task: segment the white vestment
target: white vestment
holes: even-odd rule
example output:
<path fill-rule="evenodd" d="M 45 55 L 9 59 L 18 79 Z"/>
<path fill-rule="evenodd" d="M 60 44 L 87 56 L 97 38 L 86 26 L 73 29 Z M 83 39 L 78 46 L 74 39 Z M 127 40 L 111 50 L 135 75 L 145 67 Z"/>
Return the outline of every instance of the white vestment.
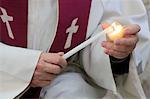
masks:
<path fill-rule="evenodd" d="M 150 62 L 148 61 L 143 72 L 140 74 L 140 78 L 142 85 L 143 88 L 146 95 L 148 99 L 150 98 L 150 70 L 149 72 L 150 68 Z M 143 0 L 146 8 L 147 10 L 147 12 L 149 20 L 149 29 L 150 27 L 150 1 L 148 0 Z M 149 61 L 150 59 L 150 52 L 147 52 L 147 54 L 149 55 L 149 59 L 148 57 Z"/>
<path fill-rule="evenodd" d="M 100 98 L 101 96 L 105 96 L 105 98 L 116 99 L 118 98 L 121 99 L 125 97 L 132 97 L 141 99 L 145 99 L 145 95 L 140 82 L 139 78 L 138 73 L 143 71 L 148 60 L 148 56 L 147 52 L 150 51 L 148 47 L 150 43 L 149 41 L 150 37 L 146 12 L 145 8 L 141 0 L 122 0 L 118 1 L 110 0 L 92 0 L 92 4 L 89 21 L 86 38 L 88 38 L 94 35 L 101 30 L 99 25 L 103 22 L 109 22 L 118 21 L 125 25 L 133 23 L 141 26 L 141 30 L 138 35 L 140 39 L 138 44 L 131 56 L 129 72 L 128 76 L 124 75 L 120 76 L 126 76 L 122 78 L 119 76 L 117 79 L 118 86 L 116 86 L 111 69 L 109 60 L 108 56 L 104 54 L 103 50 L 100 46 L 100 41 L 106 40 L 104 34 L 99 40 L 95 41 L 92 45 L 87 47 L 83 50 L 81 55 L 84 68 L 86 72 L 94 81 L 98 85 L 105 89 L 98 89 L 91 86 L 85 82 L 82 78 L 80 74 L 76 73 L 68 73 L 58 76 L 52 83 L 48 88 L 50 87 L 47 92 L 46 96 L 42 98 L 45 98 L 66 99 L 66 97 L 69 99 L 77 98 L 80 99 L 89 99 Z M 27 88 L 31 80 L 37 63 L 42 50 L 43 51 L 48 51 L 50 47 L 49 41 L 52 43 L 55 36 L 56 29 L 56 25 L 58 20 L 57 9 L 58 9 L 57 0 L 29 0 L 28 30 L 28 49 L 20 48 L 10 46 L 0 43 L 0 99 L 11 99 L 15 97 Z M 107 90 L 107 94 L 105 94 L 104 90 Z M 52 96 L 48 97 L 50 93 Z M 49 20 L 49 22 L 46 21 Z"/>
<path fill-rule="evenodd" d="M 150 0 L 143 0 L 145 7 L 146 7 L 149 20 L 149 24 L 150 22 Z M 150 28 L 150 25 L 149 26 Z"/>

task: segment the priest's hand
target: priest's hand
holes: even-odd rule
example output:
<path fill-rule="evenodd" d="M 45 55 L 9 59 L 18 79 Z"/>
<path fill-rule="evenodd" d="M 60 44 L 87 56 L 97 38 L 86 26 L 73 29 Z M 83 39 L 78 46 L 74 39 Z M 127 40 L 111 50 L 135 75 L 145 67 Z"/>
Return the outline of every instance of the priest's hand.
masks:
<path fill-rule="evenodd" d="M 63 53 L 61 52 L 59 53 L 42 53 L 38 62 L 36 69 L 34 73 L 33 78 L 31 82 L 31 86 L 34 87 L 43 87 L 49 85 L 52 80 L 64 69 L 67 64 L 66 60 L 62 57 Z"/>
<path fill-rule="evenodd" d="M 122 59 L 127 57 L 134 49 L 138 41 L 138 37 L 137 34 L 140 30 L 140 27 L 138 25 L 134 24 L 130 25 L 125 28 L 124 37 L 116 40 L 114 42 L 110 41 L 106 41 L 102 42 L 102 47 L 106 48 L 105 49 L 104 53 L 105 51 L 105 53 L 118 59 Z"/>

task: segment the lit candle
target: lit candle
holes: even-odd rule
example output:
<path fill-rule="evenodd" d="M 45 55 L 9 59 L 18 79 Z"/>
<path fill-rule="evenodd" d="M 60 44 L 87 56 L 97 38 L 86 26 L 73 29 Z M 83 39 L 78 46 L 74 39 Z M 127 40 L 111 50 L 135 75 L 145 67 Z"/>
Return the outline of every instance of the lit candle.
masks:
<path fill-rule="evenodd" d="M 124 35 L 124 29 L 122 25 L 117 22 L 116 22 L 112 23 L 113 24 L 109 27 L 107 28 L 111 31 L 107 32 L 107 35 L 106 33 L 108 40 L 113 41 L 117 39 L 122 38 Z"/>
<path fill-rule="evenodd" d="M 119 38 L 122 38 L 124 34 L 123 33 L 124 29 L 123 28 L 119 23 L 115 22 L 114 23 L 113 22 L 111 26 L 107 28 L 103 31 L 99 33 L 96 34 L 98 35 L 96 35 L 93 37 L 92 37 L 89 39 L 85 41 L 71 50 L 65 54 L 63 55 L 64 59 L 66 59 L 73 55 L 74 54 L 87 46 L 99 38 L 101 37 L 99 36 L 101 36 L 105 33 L 107 35 L 108 39 L 113 41 Z"/>

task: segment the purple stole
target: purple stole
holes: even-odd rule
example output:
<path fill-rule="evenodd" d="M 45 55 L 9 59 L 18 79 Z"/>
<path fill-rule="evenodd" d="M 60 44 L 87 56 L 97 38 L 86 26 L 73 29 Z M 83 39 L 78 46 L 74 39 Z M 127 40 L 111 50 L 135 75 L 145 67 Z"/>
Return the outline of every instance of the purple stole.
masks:
<path fill-rule="evenodd" d="M 86 37 L 87 28 L 88 24 L 89 16 L 91 5 L 92 0 L 59 0 L 59 18 L 56 35 L 50 49 L 50 52 L 59 52 L 61 51 L 66 52 L 78 45 L 84 41 Z M 27 31 L 28 17 L 27 19 L 28 13 L 28 0 L 0 0 L 0 41 L 6 44 L 19 47 L 23 47 L 26 48 L 27 46 Z M 73 34 L 68 34 L 71 33 Z"/>
<path fill-rule="evenodd" d="M 57 52 L 61 51 L 66 52 L 83 42 L 85 40 L 87 29 L 89 17 L 90 10 L 91 4 L 91 0 L 59 0 L 59 18 L 56 35 L 54 41 L 52 45 L 51 44 L 50 52 Z M 0 41 L 6 44 L 15 46 L 27 48 L 27 27 L 28 17 L 27 19 L 28 13 L 28 0 L 0 0 L 1 1 L 0 6 L 1 7 L 0 12 Z M 74 20 L 76 24 L 72 25 L 77 27 L 75 32 L 72 35 L 71 45 L 67 48 L 64 48 L 66 41 L 69 35 L 69 30 L 67 31 L 71 26 Z M 11 29 L 14 38 L 11 37 L 7 26 L 8 22 Z M 4 15 L 6 15 L 9 17 L 13 17 L 13 20 L 9 19 L 4 21 Z M 3 8 L 3 12 L 2 10 Z M 5 12 L 4 10 L 5 8 Z"/>
<path fill-rule="evenodd" d="M 20 47 L 25 47 L 26 49 L 27 45 L 27 22 L 28 18 L 27 20 L 28 10 L 28 0 L 0 0 L 0 8 L 1 6 L 0 11 L 0 41 L 6 44 Z M 14 39 L 12 39 L 9 35 L 8 28 L 6 21 L 8 20 L 4 21 L 1 19 L 6 19 L 2 16 L 5 15 L 6 15 L 6 14 L 11 17 L 11 16 L 13 17 L 13 21 L 8 19 L 9 24 L 11 28 L 13 36 L 14 36 Z M 5 8 L 5 12 L 4 10 Z"/>
<path fill-rule="evenodd" d="M 59 0 L 59 20 L 57 30 L 56 36 L 50 50 L 52 52 L 58 52 L 63 51 L 61 52 L 66 52 L 70 50 L 81 43 L 85 40 L 86 36 L 87 29 L 89 16 L 91 4 L 91 0 Z M 69 35 L 70 34 L 66 33 L 67 28 L 69 28 L 74 19 L 79 19 L 77 20 L 75 25 L 79 27 L 78 28 L 76 32 L 77 33 L 73 33 L 72 36 L 71 46 L 70 47 L 65 49 L 64 47 L 66 42 L 67 38 Z"/>

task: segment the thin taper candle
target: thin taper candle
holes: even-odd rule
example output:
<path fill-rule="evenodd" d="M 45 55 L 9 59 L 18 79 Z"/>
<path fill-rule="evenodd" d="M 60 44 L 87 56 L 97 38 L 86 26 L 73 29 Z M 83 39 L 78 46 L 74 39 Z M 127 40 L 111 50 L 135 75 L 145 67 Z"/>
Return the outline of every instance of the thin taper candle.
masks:
<path fill-rule="evenodd" d="M 64 59 L 67 59 L 68 58 L 79 51 L 87 46 L 99 38 L 100 38 L 100 36 L 104 35 L 102 34 L 109 32 L 107 31 L 111 31 L 108 29 L 110 28 L 106 29 L 99 33 L 93 37 L 92 37 L 89 39 L 85 41 L 71 50 L 67 52 L 67 53 L 63 55 Z"/>

